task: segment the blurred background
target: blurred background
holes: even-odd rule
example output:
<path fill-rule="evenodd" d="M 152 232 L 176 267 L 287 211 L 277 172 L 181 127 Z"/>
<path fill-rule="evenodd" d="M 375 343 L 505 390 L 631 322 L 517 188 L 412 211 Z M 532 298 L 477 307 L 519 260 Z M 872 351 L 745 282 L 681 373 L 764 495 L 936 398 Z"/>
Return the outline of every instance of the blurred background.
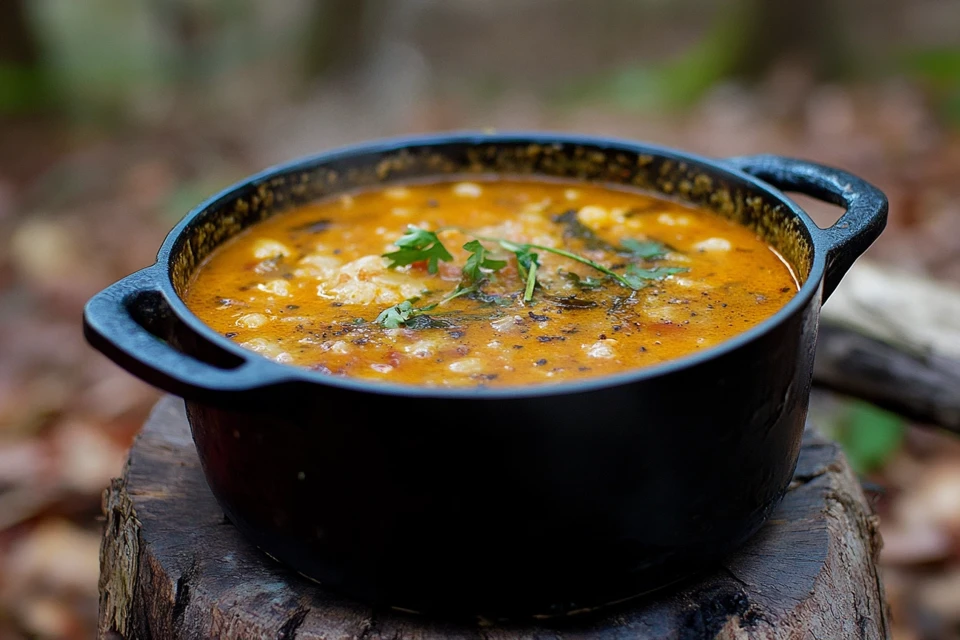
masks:
<path fill-rule="evenodd" d="M 891 222 L 869 258 L 947 282 L 960 283 L 960 0 L 726 0 L 108 0 L 0 0 L 0 638 L 92 638 L 96 627 L 100 492 L 122 469 L 126 450 L 158 394 L 89 349 L 81 339 L 80 316 L 84 300 L 108 283 L 151 262 L 166 231 L 197 201 L 255 170 L 299 155 L 378 136 L 462 128 L 553 129 L 647 140 L 716 156 L 769 152 L 800 156 L 843 167 L 881 186 L 891 199 Z M 960 638 L 960 441 L 872 407 L 821 393 L 814 399 L 819 426 L 842 442 L 876 503 L 886 544 L 881 560 L 898 640 Z M 820 222 L 831 222 L 837 211 L 805 200 Z"/>

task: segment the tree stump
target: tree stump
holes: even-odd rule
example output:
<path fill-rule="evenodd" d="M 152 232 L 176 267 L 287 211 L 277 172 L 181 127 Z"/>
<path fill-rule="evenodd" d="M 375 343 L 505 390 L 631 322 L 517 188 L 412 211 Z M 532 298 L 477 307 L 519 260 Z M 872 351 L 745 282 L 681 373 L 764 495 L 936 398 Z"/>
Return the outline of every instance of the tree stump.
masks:
<path fill-rule="evenodd" d="M 434 638 L 521 639 L 575 637 L 691 640 L 703 638 L 773 639 L 802 638 L 887 638 L 887 620 L 882 588 L 875 561 L 880 546 L 875 517 L 838 447 L 807 429 L 794 483 L 766 526 L 740 550 L 720 565 L 705 568 L 698 578 L 593 614 L 499 626 L 483 620 L 454 622 L 430 619 L 391 610 L 380 610 L 338 597 L 275 563 L 241 537 L 223 515 L 205 483 L 180 400 L 168 396 L 157 405 L 132 450 L 126 471 L 105 493 L 104 508 L 107 518 L 101 553 L 100 636 L 131 639 L 258 638 L 297 639 L 376 638 L 409 639 Z"/>

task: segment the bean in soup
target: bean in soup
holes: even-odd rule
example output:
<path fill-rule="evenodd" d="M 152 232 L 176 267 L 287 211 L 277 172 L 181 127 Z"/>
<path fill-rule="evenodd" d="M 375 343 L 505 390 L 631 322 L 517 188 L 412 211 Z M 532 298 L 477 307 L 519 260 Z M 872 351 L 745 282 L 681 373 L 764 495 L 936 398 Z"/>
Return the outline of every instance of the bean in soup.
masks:
<path fill-rule="evenodd" d="M 270 359 L 334 375 L 435 387 L 506 386 L 561 382 L 627 371 L 695 353 L 741 333 L 777 312 L 798 290 L 798 282 L 784 259 L 750 230 L 713 213 L 632 191 L 590 184 L 502 179 L 403 185 L 343 196 L 275 215 L 224 243 L 198 269 L 184 298 L 189 308 L 215 330 Z"/>

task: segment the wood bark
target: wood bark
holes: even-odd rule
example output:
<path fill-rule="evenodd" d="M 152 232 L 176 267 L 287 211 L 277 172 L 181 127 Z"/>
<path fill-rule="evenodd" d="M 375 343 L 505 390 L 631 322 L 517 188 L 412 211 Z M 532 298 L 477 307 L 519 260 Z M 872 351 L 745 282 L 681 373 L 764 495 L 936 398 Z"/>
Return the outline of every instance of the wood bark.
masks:
<path fill-rule="evenodd" d="M 933 424 L 960 433 L 960 289 L 866 262 L 857 262 L 823 308 L 815 368 L 815 382 L 836 391 L 864 399 L 917 421 Z"/>
<path fill-rule="evenodd" d="M 244 540 L 224 518 L 204 480 L 180 401 L 167 397 L 158 404 L 132 450 L 125 474 L 105 492 L 106 527 L 101 552 L 100 636 L 135 639 L 254 638 L 352 638 L 401 640 L 446 637 L 508 640 L 541 638 L 724 639 L 887 638 L 887 621 L 882 588 L 875 563 L 880 544 L 876 521 L 839 448 L 811 431 L 806 433 L 794 483 L 766 526 L 739 551 L 717 566 L 705 567 L 700 577 L 587 617 L 496 626 L 484 621 L 448 622 L 372 608 L 337 596 L 279 566 Z"/>

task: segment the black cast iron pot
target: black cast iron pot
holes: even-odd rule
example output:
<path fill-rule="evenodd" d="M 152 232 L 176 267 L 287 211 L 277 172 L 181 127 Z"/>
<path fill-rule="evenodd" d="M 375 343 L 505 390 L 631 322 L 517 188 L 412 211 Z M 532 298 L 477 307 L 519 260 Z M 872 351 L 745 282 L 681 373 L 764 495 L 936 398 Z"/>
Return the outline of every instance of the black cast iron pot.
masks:
<path fill-rule="evenodd" d="M 196 444 L 209 484 L 228 517 L 249 539 L 278 560 L 340 592 L 369 601 L 415 610 L 500 617 L 568 612 L 610 602 L 663 585 L 737 547 L 761 526 L 788 486 L 796 463 L 809 398 L 820 303 L 884 227 L 888 202 L 879 190 L 848 173 L 802 161 L 770 156 L 715 160 L 632 142 L 554 134 L 434 135 L 377 142 L 326 153 L 265 171 L 217 195 L 188 214 L 166 238 L 155 264 L 105 289 L 87 303 L 84 332 L 93 345 L 137 377 L 184 398 Z M 215 247 L 245 227 L 288 207 L 348 189 L 453 173 L 528 174 L 632 185 L 714 210 L 756 230 L 790 261 L 804 284 L 794 299 L 767 321 L 709 350 L 653 367 L 577 383 L 498 389 L 431 389 L 338 378 L 274 362 L 243 349 L 206 326 L 187 309 L 180 296 L 197 265 Z M 800 192 L 847 208 L 835 226 L 823 230 L 778 189 Z"/>

